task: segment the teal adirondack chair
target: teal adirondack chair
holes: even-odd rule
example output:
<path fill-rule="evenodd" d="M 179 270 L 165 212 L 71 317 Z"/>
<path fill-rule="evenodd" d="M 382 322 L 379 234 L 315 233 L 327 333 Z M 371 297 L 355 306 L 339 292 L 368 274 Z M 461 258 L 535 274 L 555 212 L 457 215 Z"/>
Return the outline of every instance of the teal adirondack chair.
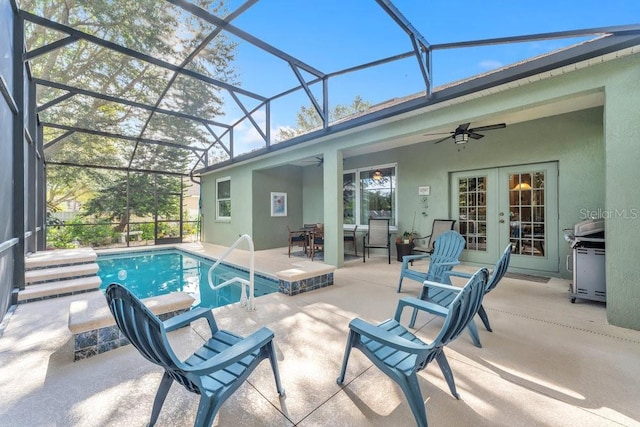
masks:
<path fill-rule="evenodd" d="M 165 371 L 155 398 L 149 425 L 154 425 L 173 381 L 177 381 L 189 391 L 201 395 L 195 422 L 195 426 L 211 426 L 220 407 L 246 379 L 262 360 L 269 359 L 275 378 L 277 392 L 283 397 L 284 391 L 281 385 L 273 341 L 274 333 L 265 326 L 245 339 L 228 331 L 219 330 L 210 309 L 201 308 L 192 310 L 162 322 L 136 297 L 120 284 L 112 283 L 106 290 L 107 302 L 120 330 L 130 342 L 147 360 L 162 367 Z M 212 336 L 194 354 L 183 361 L 179 360 L 173 351 L 167 337 L 166 333 L 185 326 L 200 318 L 207 318 Z"/>
<path fill-rule="evenodd" d="M 437 282 L 441 282 L 443 273 L 451 270 L 454 266 L 459 264 L 459 258 L 465 244 L 465 239 L 457 232 L 452 230 L 441 234 L 435 241 L 434 246 L 434 250 L 432 254 L 409 255 L 403 257 L 403 260 L 397 293 L 401 292 L 402 283 L 404 278 L 412 279 L 421 283 L 427 280 Z M 429 267 L 426 272 L 417 270 L 410 268 L 410 264 L 419 259 L 430 259 Z"/>
<path fill-rule="evenodd" d="M 430 311 L 439 307 L 432 303 L 413 297 L 406 297 L 399 300 L 394 318 L 385 321 L 376 326 L 357 318 L 349 323 L 349 333 L 340 375 L 337 379 L 337 384 L 343 384 L 351 348 L 358 348 L 384 373 L 399 385 L 405 395 L 418 426 L 427 426 L 426 410 L 416 373 L 425 368 L 430 361 L 436 360 L 446 380 L 452 395 L 459 399 L 453 375 L 444 352 L 444 347 L 459 336 L 479 310 L 487 283 L 488 271 L 484 268 L 477 271 L 462 289 L 458 288 L 458 292 L 449 306 L 444 323 L 437 337 L 430 343 L 426 344 L 400 324 L 403 307 L 412 307 L 416 309 Z M 435 284 L 444 290 L 453 287 L 448 285 Z"/>
<path fill-rule="evenodd" d="M 446 289 L 434 286 L 432 286 L 432 282 L 425 282 L 419 297 L 420 299 L 432 302 L 443 308 L 432 311 L 431 313 L 442 316 L 446 315 L 446 309 L 460 290 L 460 288 Z M 511 250 L 511 244 L 508 244 L 494 268 L 487 282 L 485 289 L 485 295 L 494 289 L 507 271 L 510 260 Z M 444 273 L 442 280 L 443 284 L 451 285 L 450 277 L 455 276 L 469 279 L 472 274 L 450 270 Z M 476 347 L 482 347 L 477 328 L 473 321 L 468 325 L 468 330 L 473 342 Z M 490 332 L 492 332 L 486 312 L 481 304 L 478 313 L 486 329 Z M 414 327 L 417 314 L 417 310 L 413 311 L 410 327 Z"/>

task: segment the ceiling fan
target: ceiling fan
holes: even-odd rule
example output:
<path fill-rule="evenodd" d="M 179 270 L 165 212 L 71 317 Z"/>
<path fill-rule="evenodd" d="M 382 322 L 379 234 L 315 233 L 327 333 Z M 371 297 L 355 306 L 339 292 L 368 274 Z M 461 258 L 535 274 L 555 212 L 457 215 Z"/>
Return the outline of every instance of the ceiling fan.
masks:
<path fill-rule="evenodd" d="M 314 156 L 313 158 L 305 160 L 302 161 L 305 163 L 307 163 L 316 164 L 316 166 L 321 167 L 322 166 L 324 161 L 323 157 L 319 156 Z"/>
<path fill-rule="evenodd" d="M 440 143 L 450 138 L 454 140 L 455 144 L 466 144 L 469 140 L 469 138 L 475 139 L 479 139 L 485 136 L 476 132 L 480 132 L 497 129 L 501 129 L 506 127 L 506 123 L 501 123 L 473 128 L 469 128 L 470 123 L 465 123 L 459 125 L 454 131 L 448 132 L 449 135 L 439 140 L 434 142 L 434 144 Z M 435 133 L 431 134 L 425 134 L 425 136 L 430 135 L 440 135 L 445 133 Z"/>

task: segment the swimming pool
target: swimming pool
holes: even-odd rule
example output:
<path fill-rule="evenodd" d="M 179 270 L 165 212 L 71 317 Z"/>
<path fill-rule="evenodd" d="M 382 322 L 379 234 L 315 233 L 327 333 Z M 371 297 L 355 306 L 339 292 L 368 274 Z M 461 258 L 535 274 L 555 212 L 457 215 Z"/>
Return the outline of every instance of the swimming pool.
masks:
<path fill-rule="evenodd" d="M 156 250 L 132 253 L 122 253 L 98 256 L 97 262 L 99 266 L 98 276 L 102 279 L 101 289 L 104 290 L 110 283 L 117 282 L 123 284 L 140 299 L 179 291 L 188 293 L 195 298 L 194 307 L 219 307 L 240 301 L 241 284 L 233 284 L 218 290 L 212 290 L 208 283 L 208 271 L 214 262 L 179 250 Z M 220 264 L 214 271 L 213 280 L 216 285 L 234 277 L 249 278 L 249 272 L 228 265 Z M 278 292 L 278 283 L 273 279 L 255 274 L 254 281 L 255 297 Z"/>

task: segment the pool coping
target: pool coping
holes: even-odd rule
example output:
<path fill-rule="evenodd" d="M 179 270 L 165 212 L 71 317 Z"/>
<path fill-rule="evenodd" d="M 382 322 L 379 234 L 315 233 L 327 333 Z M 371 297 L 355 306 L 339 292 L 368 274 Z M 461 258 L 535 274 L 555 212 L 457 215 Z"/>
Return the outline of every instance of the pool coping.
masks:
<path fill-rule="evenodd" d="M 255 276 L 264 278 L 276 281 L 278 285 L 278 292 L 291 296 L 329 286 L 334 285 L 334 276 L 335 266 L 330 265 L 315 261 L 302 261 L 292 263 L 292 268 L 278 271 L 272 274 L 262 272 L 254 271 Z M 101 250 L 97 250 L 98 258 L 102 255 L 111 255 L 131 253 L 138 253 L 169 250 L 174 250 L 186 253 L 186 254 L 212 262 L 216 262 L 217 258 L 206 254 L 173 244 L 168 245 L 127 248 L 118 248 Z M 248 268 L 224 259 L 223 263 L 228 266 L 246 273 L 250 272 Z"/>

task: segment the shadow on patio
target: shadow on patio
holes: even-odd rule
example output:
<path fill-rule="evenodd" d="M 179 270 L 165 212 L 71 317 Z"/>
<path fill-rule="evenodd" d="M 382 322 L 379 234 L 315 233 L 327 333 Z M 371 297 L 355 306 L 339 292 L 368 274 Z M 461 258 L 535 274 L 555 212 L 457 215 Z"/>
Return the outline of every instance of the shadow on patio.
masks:
<path fill-rule="evenodd" d="M 430 425 L 506 426 L 523 425 L 567 426 L 640 425 L 640 390 L 636 384 L 640 374 L 640 332 L 607 325 L 604 305 L 585 301 L 570 304 L 567 281 L 552 278 L 547 284 L 507 278 L 484 301 L 494 332 L 490 334 L 479 325 L 483 348 L 475 348 L 466 332 L 446 350 L 462 400 L 453 399 L 438 368 L 432 364 L 419 375 Z M 413 416 L 399 388 L 379 372 L 358 350 L 352 353 L 343 389 L 336 384 L 346 340 L 349 321 L 356 316 L 375 323 L 392 316 L 399 296 L 418 294 L 419 283 L 406 281 L 401 295 L 396 293 L 400 263 L 387 264 L 385 257 L 373 257 L 365 264 L 356 259 L 335 272 L 335 285 L 292 297 L 276 294 L 258 298 L 256 312 L 248 312 L 236 305 L 213 309 L 220 327 L 245 335 L 264 324 L 273 330 L 286 397 L 279 400 L 268 363 L 263 363 L 220 411 L 214 425 L 272 426 L 277 425 L 342 425 L 365 426 L 414 425 Z M 73 363 L 73 340 L 67 328 L 70 301 L 82 300 L 83 295 L 19 305 L 0 339 L 0 386 L 4 397 L 0 406 L 3 425 L 63 425 L 68 426 L 111 425 L 145 425 L 148 421 L 154 396 L 161 377 L 160 370 L 143 359 L 131 345 Z M 193 425 L 198 398 L 174 385 L 161 412 L 158 425 Z M 256 263 L 263 272 L 277 271 L 297 260 L 287 259 L 286 248 L 258 252 Z M 201 341 L 206 325 L 197 322 L 194 327 L 171 333 L 172 343 L 186 354 Z M 442 319 L 419 315 L 419 336 L 427 340 L 439 331 Z M 207 246 L 204 251 L 214 253 L 220 248 Z"/>

